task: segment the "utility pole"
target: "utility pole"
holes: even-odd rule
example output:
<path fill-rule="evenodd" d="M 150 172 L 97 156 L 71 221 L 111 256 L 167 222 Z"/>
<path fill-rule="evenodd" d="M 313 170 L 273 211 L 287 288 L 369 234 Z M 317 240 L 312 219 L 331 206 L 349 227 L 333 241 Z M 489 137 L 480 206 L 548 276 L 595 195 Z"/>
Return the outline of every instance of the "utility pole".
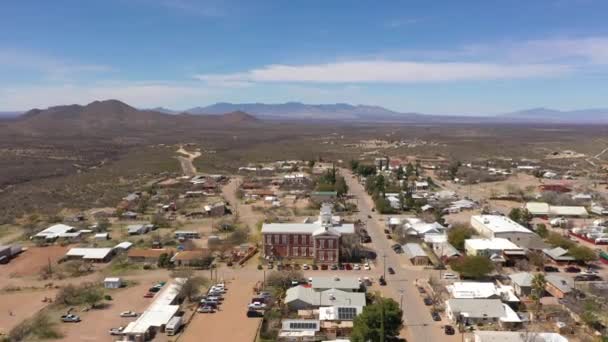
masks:
<path fill-rule="evenodd" d="M 385 282 L 386 280 L 386 254 L 384 254 L 383 257 L 383 266 L 384 270 L 383 275 Z"/>
<path fill-rule="evenodd" d="M 404 311 L 403 310 L 403 303 L 404 289 L 401 289 L 399 290 L 400 294 L 400 310 Z"/>

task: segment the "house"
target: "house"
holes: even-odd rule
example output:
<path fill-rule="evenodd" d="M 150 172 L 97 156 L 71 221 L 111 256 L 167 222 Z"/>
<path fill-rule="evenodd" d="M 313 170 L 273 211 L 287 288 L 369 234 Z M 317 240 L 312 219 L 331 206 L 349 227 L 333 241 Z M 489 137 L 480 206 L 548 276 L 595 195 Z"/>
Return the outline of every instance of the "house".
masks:
<path fill-rule="evenodd" d="M 283 342 L 319 341 L 319 339 L 315 337 L 320 331 L 321 322 L 319 320 L 305 319 L 286 319 L 281 322 L 281 329 L 278 334 L 278 341 Z"/>
<path fill-rule="evenodd" d="M 444 242 L 432 243 L 431 244 L 432 249 L 436 256 L 440 258 L 443 262 L 447 262 L 452 259 L 461 256 L 461 253 L 452 245 L 449 242 L 445 241 Z"/>
<path fill-rule="evenodd" d="M 377 169 L 380 170 L 384 170 L 389 168 L 389 158 L 387 157 L 377 157 L 376 159 L 375 157 L 374 163 Z"/>
<path fill-rule="evenodd" d="M 526 272 L 522 272 L 518 273 L 510 274 L 509 277 L 511 281 L 511 284 L 513 287 L 516 295 L 521 296 L 530 296 L 532 292 L 532 282 L 534 275 L 530 273 Z"/>
<path fill-rule="evenodd" d="M 366 305 L 365 293 L 359 292 L 349 292 L 336 289 L 332 289 L 321 291 L 316 291 L 312 288 L 299 285 L 294 287 L 289 288 L 286 292 L 285 302 L 290 310 L 295 311 L 299 310 L 312 309 L 325 306 L 360 306 L 362 307 Z"/>
<path fill-rule="evenodd" d="M 184 251 L 179 251 L 171 258 L 171 262 L 176 266 L 187 267 L 199 267 L 203 266 L 205 259 L 211 255 L 209 249 L 200 249 Z"/>
<path fill-rule="evenodd" d="M 11 259 L 15 257 L 20 253 L 22 252 L 22 247 L 18 245 L 6 245 L 4 246 L 0 246 L 0 264 L 4 264 L 9 263 Z"/>
<path fill-rule="evenodd" d="M 313 202 L 317 203 L 332 202 L 336 200 L 337 198 L 337 192 L 335 191 L 315 191 L 310 193 L 310 200 Z"/>
<path fill-rule="evenodd" d="M 225 215 L 226 213 L 226 207 L 225 203 L 221 202 L 220 202 L 210 205 L 206 205 L 205 204 L 204 209 L 208 216 L 212 216 L 216 217 Z"/>
<path fill-rule="evenodd" d="M 162 254 L 170 255 L 174 254 L 174 250 L 169 248 L 151 249 L 133 248 L 128 251 L 127 256 L 130 262 L 134 262 L 157 263 L 159 258 Z"/>
<path fill-rule="evenodd" d="M 103 280 L 104 288 L 109 289 L 116 289 L 122 287 L 123 285 L 122 279 L 118 277 L 108 277 Z"/>
<path fill-rule="evenodd" d="M 65 258 L 68 260 L 76 260 L 78 259 L 86 261 L 95 262 L 108 262 L 113 258 L 114 253 L 112 248 L 71 248 L 66 254 Z"/>
<path fill-rule="evenodd" d="M 126 219 L 132 220 L 136 220 L 138 216 L 139 215 L 135 212 L 131 211 L 125 211 L 125 212 L 121 214 L 121 218 Z"/>
<path fill-rule="evenodd" d="M 403 225 L 405 234 L 409 236 L 413 236 L 421 238 L 428 234 L 443 234 L 447 228 L 437 222 L 429 223 L 423 222 L 417 219 L 408 219 L 408 222 Z"/>
<path fill-rule="evenodd" d="M 155 225 L 149 224 L 132 224 L 134 225 L 129 225 L 127 226 L 127 230 L 129 235 L 142 235 L 147 233 L 152 230 L 153 230 L 154 226 Z"/>
<path fill-rule="evenodd" d="M 408 258 L 413 265 L 428 265 L 430 261 L 428 256 L 420 244 L 414 243 L 407 243 L 402 246 L 404 253 Z"/>
<path fill-rule="evenodd" d="M 180 308 L 179 302 L 182 297 L 183 286 L 186 282 L 186 278 L 176 278 L 173 282 L 167 285 L 155 296 L 154 300 L 146 310 L 142 314 L 138 316 L 136 320 L 129 323 L 122 332 L 126 340 L 131 341 L 146 341 L 150 339 L 157 333 L 161 331 L 178 312 Z"/>
<path fill-rule="evenodd" d="M 34 235 L 31 239 L 39 240 L 54 241 L 59 238 L 64 238 L 75 232 L 75 228 L 67 225 L 61 224 L 56 224 L 49 227 Z"/>
<path fill-rule="evenodd" d="M 129 250 L 133 245 L 134 244 L 128 241 L 124 241 L 114 246 L 114 249 L 118 252 L 123 252 Z"/>
<path fill-rule="evenodd" d="M 479 235 L 488 239 L 499 238 L 506 239 L 510 241 L 524 249 L 539 250 L 546 247 L 546 245 L 538 235 L 507 217 L 496 215 L 473 215 L 470 220 L 472 228 L 476 230 Z"/>
<path fill-rule="evenodd" d="M 335 218 L 332 214 L 332 205 L 328 203 L 324 203 L 321 208 L 320 214 L 317 221 L 313 222 L 295 223 L 275 223 L 263 224 L 262 229 L 263 254 L 266 259 L 279 259 L 287 257 L 292 257 L 308 259 L 318 263 L 335 263 L 339 262 L 339 254 L 341 239 L 344 235 L 350 235 L 355 233 L 354 225 L 335 222 Z"/>
<path fill-rule="evenodd" d="M 518 303 L 519 299 L 515 294 L 514 288 L 511 286 L 507 286 L 500 284 L 495 284 L 491 282 L 456 282 L 451 285 L 446 286 L 446 288 L 453 298 L 460 299 L 499 299 L 507 303 Z"/>
<path fill-rule="evenodd" d="M 570 255 L 568 251 L 560 247 L 554 247 L 556 248 L 548 249 L 543 249 L 543 252 L 546 257 L 552 261 L 556 263 L 565 263 L 574 262 L 575 258 Z"/>
<path fill-rule="evenodd" d="M 608 215 L 608 209 L 604 208 L 603 206 L 597 205 L 592 205 L 592 208 L 591 206 L 590 211 L 594 214 L 601 216 Z"/>
<path fill-rule="evenodd" d="M 485 331 L 479 330 L 473 332 L 473 337 L 472 342 L 568 342 L 569 339 L 557 333 L 549 332 L 534 332 L 530 331 L 526 332 L 510 331 Z"/>
<path fill-rule="evenodd" d="M 418 192 L 422 191 L 426 191 L 429 190 L 429 183 L 426 181 L 415 181 L 414 186 L 414 191 Z"/>
<path fill-rule="evenodd" d="M 506 262 L 508 258 L 525 257 L 525 251 L 507 239 L 501 238 L 493 238 L 491 239 L 469 239 L 465 240 L 465 251 L 467 255 L 474 256 L 484 256 L 489 258 L 495 262 Z"/>
<path fill-rule="evenodd" d="M 398 196 L 392 195 L 387 194 L 386 199 L 388 201 L 391 208 L 396 210 L 400 210 L 402 209 L 401 205 L 401 201 L 400 201 Z"/>
<path fill-rule="evenodd" d="M 94 235 L 94 239 L 97 240 L 109 240 L 110 238 L 110 237 L 109 233 L 105 232 L 106 233 L 97 233 Z"/>
<path fill-rule="evenodd" d="M 552 206 L 546 203 L 540 202 L 527 202 L 524 208 L 534 216 L 569 217 L 587 217 L 588 213 L 585 207 L 581 206 Z"/>
<path fill-rule="evenodd" d="M 497 323 L 502 326 L 519 325 L 522 321 L 518 314 L 514 311 L 506 304 L 502 303 L 500 299 L 450 299 L 445 302 L 446 307 L 445 311 L 448 318 L 455 323 L 461 323 L 465 325 L 473 325 L 480 324 Z"/>
<path fill-rule="evenodd" d="M 553 274 L 548 274 L 545 276 L 546 282 L 545 290 L 550 294 L 555 297 L 559 299 L 563 298 L 572 292 L 574 287 L 574 282 L 572 279 Z"/>
<path fill-rule="evenodd" d="M 333 277 L 311 277 L 310 286 L 316 291 L 323 291 L 331 289 L 336 289 L 347 292 L 354 292 L 359 290 L 361 286 L 357 277 L 341 277 L 335 276 Z"/>

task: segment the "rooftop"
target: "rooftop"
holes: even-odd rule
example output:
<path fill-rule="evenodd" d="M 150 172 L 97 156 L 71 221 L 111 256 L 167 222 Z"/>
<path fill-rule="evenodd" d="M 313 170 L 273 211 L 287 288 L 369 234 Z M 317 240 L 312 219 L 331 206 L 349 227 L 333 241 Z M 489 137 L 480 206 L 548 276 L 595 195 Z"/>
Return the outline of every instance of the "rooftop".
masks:
<path fill-rule="evenodd" d="M 483 225 L 487 229 L 495 233 L 517 232 L 528 233 L 533 234 L 533 232 L 514 221 L 509 218 L 505 216 L 495 215 L 475 215 L 471 217 L 471 223 L 476 222 Z"/>
<path fill-rule="evenodd" d="M 71 248 L 66 254 L 66 256 L 70 256 L 81 257 L 84 259 L 97 260 L 106 258 L 112 251 L 112 248 Z"/>
<path fill-rule="evenodd" d="M 36 234 L 35 235 L 36 237 L 53 238 L 59 237 L 61 235 L 72 231 L 76 229 L 75 228 L 67 225 L 61 224 L 57 224 L 47 228 Z"/>
<path fill-rule="evenodd" d="M 468 246 L 476 250 L 523 250 L 518 246 L 509 240 L 502 238 L 495 238 L 491 239 L 469 239 L 465 240 L 465 246 Z"/>
<path fill-rule="evenodd" d="M 287 290 L 286 294 L 285 303 L 289 303 L 298 300 L 305 302 L 313 306 L 365 306 L 366 302 L 365 293 L 355 292 L 348 292 L 337 289 L 329 289 L 324 291 L 318 292 L 309 287 L 297 286 Z"/>
<path fill-rule="evenodd" d="M 547 284 L 550 284 L 564 293 L 568 293 L 572 291 L 574 284 L 573 280 L 558 275 L 552 274 L 547 274 L 545 277 Z"/>
<path fill-rule="evenodd" d="M 356 290 L 360 288 L 360 285 L 358 279 L 354 277 L 341 277 L 335 276 L 333 277 L 312 277 L 311 285 L 313 289 L 331 289 L 329 288 L 341 289 Z"/>
<path fill-rule="evenodd" d="M 406 244 L 402 246 L 402 248 L 405 254 L 407 254 L 410 258 L 419 257 L 428 257 L 428 256 L 420 244 L 414 243 L 406 243 Z"/>
<path fill-rule="evenodd" d="M 445 287 L 449 291 L 453 298 L 462 299 L 468 298 L 470 299 L 477 298 L 486 299 L 493 296 L 497 296 L 497 290 L 495 284 L 490 282 L 456 282 L 451 285 Z"/>
<path fill-rule="evenodd" d="M 474 334 L 474 341 L 477 342 L 568 342 L 567 338 L 559 334 L 551 332 L 524 332 L 502 331 L 476 331 Z"/>
<path fill-rule="evenodd" d="M 530 273 L 526 272 L 519 272 L 521 273 L 516 273 L 509 275 L 509 279 L 510 278 L 512 283 L 517 284 L 520 286 L 527 287 L 531 287 L 532 285 L 532 280 L 534 277 L 534 275 Z"/>

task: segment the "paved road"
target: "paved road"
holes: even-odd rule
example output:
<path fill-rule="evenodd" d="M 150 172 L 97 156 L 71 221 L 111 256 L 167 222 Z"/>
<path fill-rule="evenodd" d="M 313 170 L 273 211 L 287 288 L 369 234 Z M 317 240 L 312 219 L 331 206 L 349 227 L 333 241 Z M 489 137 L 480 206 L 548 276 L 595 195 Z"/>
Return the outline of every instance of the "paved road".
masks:
<path fill-rule="evenodd" d="M 447 323 L 443 317 L 444 322 L 434 322 L 431 317 L 429 307 L 425 306 L 415 284 L 416 280 L 430 277 L 432 271 L 419 269 L 420 267 L 411 266 L 405 256 L 396 254 L 390 247 L 395 242 L 387 239 L 384 233 L 384 223 L 380 220 L 382 216 L 372 211 L 373 201 L 350 171 L 344 169 L 340 171 L 345 177 L 350 193 L 358 199 L 359 217 L 363 222 L 367 222 L 367 230 L 372 240 L 372 246 L 378 254 L 377 264 L 378 268 L 382 273 L 383 262 L 386 261 L 386 267 L 394 267 L 396 275 L 387 275 L 388 286 L 380 288 L 383 294 L 394 299 L 399 303 L 403 295 L 404 329 L 401 335 L 411 342 L 460 341 L 460 336 L 446 336 L 443 332 L 442 326 Z M 368 219 L 368 215 L 372 215 L 372 219 Z"/>

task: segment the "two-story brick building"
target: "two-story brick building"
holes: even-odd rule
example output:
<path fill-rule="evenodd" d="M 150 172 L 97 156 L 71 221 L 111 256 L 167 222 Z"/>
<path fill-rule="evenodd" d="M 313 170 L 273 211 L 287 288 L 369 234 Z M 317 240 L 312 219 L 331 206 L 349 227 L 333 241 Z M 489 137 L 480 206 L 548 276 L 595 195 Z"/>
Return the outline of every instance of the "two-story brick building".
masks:
<path fill-rule="evenodd" d="M 332 215 L 332 204 L 323 204 L 321 210 L 318 220 L 310 223 L 306 222 L 302 223 L 278 223 L 264 224 L 262 228 L 264 256 L 268 259 L 295 258 L 302 259 L 311 259 L 316 263 L 337 263 L 339 260 L 339 254 L 341 237 L 346 234 L 354 234 L 354 224 L 341 224 L 339 217 Z"/>

